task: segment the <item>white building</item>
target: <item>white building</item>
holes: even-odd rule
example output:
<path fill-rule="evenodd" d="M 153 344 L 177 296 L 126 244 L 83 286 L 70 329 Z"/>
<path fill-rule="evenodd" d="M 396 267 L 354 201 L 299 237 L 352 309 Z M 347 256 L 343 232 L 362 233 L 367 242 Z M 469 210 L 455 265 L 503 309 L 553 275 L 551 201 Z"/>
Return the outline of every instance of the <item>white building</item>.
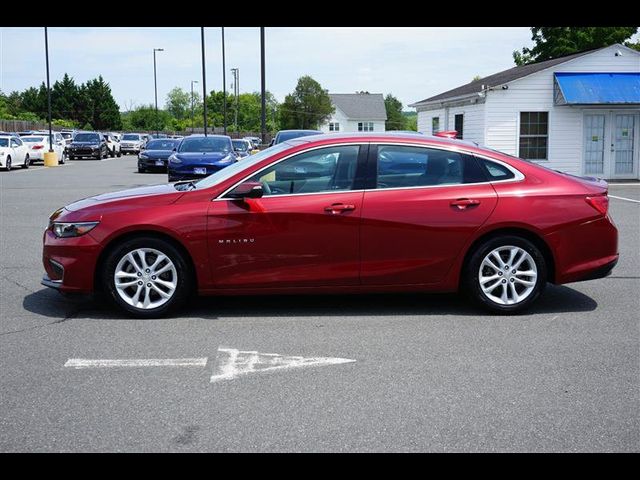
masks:
<path fill-rule="evenodd" d="M 616 43 L 611 46 L 506 70 L 410 105 L 418 110 L 418 131 L 429 134 L 444 130 L 456 130 L 459 136 L 505 153 L 539 162 L 554 169 L 577 175 L 590 175 L 610 179 L 640 179 L 640 52 Z"/>
<path fill-rule="evenodd" d="M 325 133 L 336 132 L 367 132 L 371 131 L 380 132 L 385 132 L 385 122 L 387 118 L 383 94 L 355 93 L 357 94 L 329 94 L 332 102 L 336 110 L 329 121 L 321 125 L 319 129 Z"/>

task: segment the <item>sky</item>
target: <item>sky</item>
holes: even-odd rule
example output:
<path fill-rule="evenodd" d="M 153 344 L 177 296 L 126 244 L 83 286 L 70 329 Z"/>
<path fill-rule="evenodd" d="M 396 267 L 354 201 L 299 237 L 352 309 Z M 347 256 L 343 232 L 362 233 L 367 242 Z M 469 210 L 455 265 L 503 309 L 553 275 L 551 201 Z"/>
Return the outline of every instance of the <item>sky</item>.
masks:
<path fill-rule="evenodd" d="M 265 31 L 266 87 L 280 101 L 293 90 L 300 75 L 310 75 L 331 93 L 352 93 L 363 90 L 372 93 L 393 93 L 409 111 L 407 105 L 470 82 L 475 75 L 486 76 L 514 66 L 512 52 L 533 45 L 529 27 L 394 27 L 382 28 L 348 27 L 267 27 Z M 164 48 L 163 52 L 156 52 L 159 108 L 163 107 L 167 93 L 176 85 L 188 92 L 192 79 L 200 82 L 193 87 L 202 93 L 200 27 L 80 28 L 49 27 L 48 31 L 51 84 L 68 72 L 78 84 L 101 75 L 110 85 L 115 99 L 123 112 L 134 106 L 154 103 L 153 48 Z M 44 29 L 27 27 L 13 28 L 1 27 L 0 32 L 0 90 L 6 93 L 38 85 L 46 79 Z M 238 67 L 240 92 L 260 91 L 260 33 L 258 27 L 225 27 L 227 89 L 231 92 L 231 68 Z M 207 90 L 222 90 L 221 27 L 206 27 L 205 33 L 206 73 Z"/>

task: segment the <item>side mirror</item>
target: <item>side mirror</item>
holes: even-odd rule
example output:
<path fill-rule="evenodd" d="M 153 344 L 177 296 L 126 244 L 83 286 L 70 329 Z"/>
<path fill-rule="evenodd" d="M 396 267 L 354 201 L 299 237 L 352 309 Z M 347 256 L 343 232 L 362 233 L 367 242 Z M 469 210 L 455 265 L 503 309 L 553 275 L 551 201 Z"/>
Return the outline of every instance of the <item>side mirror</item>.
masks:
<path fill-rule="evenodd" d="M 177 151 L 177 147 L 174 147 L 173 150 L 173 152 L 176 152 Z"/>
<path fill-rule="evenodd" d="M 227 198 L 234 198 L 238 199 L 251 198 L 261 198 L 264 193 L 263 188 L 260 182 L 247 181 L 239 185 L 226 195 Z"/>

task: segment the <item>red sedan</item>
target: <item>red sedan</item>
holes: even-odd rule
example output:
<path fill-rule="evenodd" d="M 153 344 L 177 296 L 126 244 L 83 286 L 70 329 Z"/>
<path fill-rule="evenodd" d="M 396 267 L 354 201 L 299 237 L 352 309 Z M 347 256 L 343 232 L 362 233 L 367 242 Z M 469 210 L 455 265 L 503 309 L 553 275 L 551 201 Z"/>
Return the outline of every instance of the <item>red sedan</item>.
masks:
<path fill-rule="evenodd" d="M 572 176 L 463 141 L 417 134 L 323 134 L 286 141 L 197 181 L 144 187 L 82 199 L 54 212 L 44 236 L 43 261 L 46 273 L 42 283 L 61 291 L 87 293 L 101 288 L 114 303 L 138 318 L 161 316 L 181 305 L 194 291 L 206 295 L 387 292 L 408 291 L 466 292 L 476 303 L 494 312 L 515 313 L 533 305 L 547 282 L 559 284 L 605 277 L 618 261 L 617 229 L 608 213 L 607 183 L 597 179 Z"/>

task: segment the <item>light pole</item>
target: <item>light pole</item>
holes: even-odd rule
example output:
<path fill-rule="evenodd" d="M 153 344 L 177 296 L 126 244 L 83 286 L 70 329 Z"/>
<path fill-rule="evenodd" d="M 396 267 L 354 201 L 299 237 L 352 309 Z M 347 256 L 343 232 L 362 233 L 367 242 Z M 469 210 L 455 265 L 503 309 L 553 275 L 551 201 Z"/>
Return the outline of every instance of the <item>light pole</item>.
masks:
<path fill-rule="evenodd" d="M 234 77 L 234 84 L 233 84 L 235 99 L 236 99 L 235 118 L 234 122 L 236 126 L 237 137 L 239 137 L 238 115 L 239 101 L 239 68 L 232 68 L 231 71 Z"/>
<path fill-rule="evenodd" d="M 262 143 L 264 146 L 266 139 L 266 107 L 265 84 L 265 56 L 264 33 L 264 27 L 260 27 L 260 37 L 261 59 L 261 138 Z"/>
<path fill-rule="evenodd" d="M 158 119 L 157 90 L 157 86 L 156 63 L 156 52 L 159 51 L 164 51 L 164 49 L 160 48 L 156 49 L 156 48 L 153 49 L 154 67 L 154 80 L 155 102 L 155 116 L 156 132 L 156 136 L 158 136 Z"/>
<path fill-rule="evenodd" d="M 191 117 L 192 135 L 194 131 L 194 96 L 193 87 L 194 83 L 199 83 L 198 81 L 192 80 L 191 83 Z"/>
<path fill-rule="evenodd" d="M 222 61 L 223 83 L 223 125 L 224 135 L 227 135 L 227 117 L 226 88 L 226 77 L 225 54 L 225 46 L 224 27 L 221 27 L 222 31 Z"/>
<path fill-rule="evenodd" d="M 47 82 L 47 92 L 48 112 L 49 134 L 49 153 L 53 153 L 52 142 L 52 125 L 51 102 L 50 75 L 49 70 L 48 40 L 48 32 L 47 27 L 44 27 L 45 39 L 46 70 Z"/>
<path fill-rule="evenodd" d="M 207 135 L 207 106 L 206 99 L 207 101 L 206 90 L 206 82 L 205 59 L 205 52 L 204 31 L 204 27 L 201 27 L 201 42 L 202 64 L 203 90 L 203 104 L 204 126 L 204 132 L 205 138 Z"/>

